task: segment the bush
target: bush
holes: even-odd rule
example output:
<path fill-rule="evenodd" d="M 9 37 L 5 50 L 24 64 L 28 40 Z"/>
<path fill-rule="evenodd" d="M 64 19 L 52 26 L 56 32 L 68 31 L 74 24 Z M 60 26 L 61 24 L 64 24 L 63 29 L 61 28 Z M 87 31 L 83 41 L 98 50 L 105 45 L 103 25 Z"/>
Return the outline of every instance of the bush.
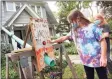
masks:
<path fill-rule="evenodd" d="M 109 24 L 111 31 L 112 29 L 112 20 L 108 20 L 108 24 Z"/>
<path fill-rule="evenodd" d="M 1 53 L 7 54 L 5 53 L 10 53 L 13 49 L 11 44 L 1 44 Z"/>
<path fill-rule="evenodd" d="M 5 79 L 6 69 L 6 62 L 5 55 L 6 53 L 10 53 L 12 51 L 12 47 L 11 44 L 1 44 L 1 79 Z M 9 62 L 9 75 L 10 79 L 17 79 L 18 77 L 18 75 L 14 69 L 11 62 Z"/>
<path fill-rule="evenodd" d="M 65 47 L 66 52 L 69 54 L 73 55 L 74 54 L 78 54 L 78 53 L 74 44 L 74 42 L 71 42 L 67 43 L 69 42 L 64 42 L 63 44 Z M 54 51 L 56 56 L 58 56 L 60 51 L 58 50 L 56 50 Z"/>
<path fill-rule="evenodd" d="M 1 79 L 5 79 L 6 69 L 6 63 L 5 54 L 3 53 L 1 53 L 2 57 L 1 55 Z M 9 75 L 10 79 L 18 79 L 18 75 L 14 69 L 11 62 L 9 62 Z"/>
<path fill-rule="evenodd" d="M 67 43 L 65 42 L 64 44 L 66 51 L 68 54 L 73 54 L 71 55 L 75 54 L 78 54 L 76 48 L 74 44 L 74 42 Z"/>

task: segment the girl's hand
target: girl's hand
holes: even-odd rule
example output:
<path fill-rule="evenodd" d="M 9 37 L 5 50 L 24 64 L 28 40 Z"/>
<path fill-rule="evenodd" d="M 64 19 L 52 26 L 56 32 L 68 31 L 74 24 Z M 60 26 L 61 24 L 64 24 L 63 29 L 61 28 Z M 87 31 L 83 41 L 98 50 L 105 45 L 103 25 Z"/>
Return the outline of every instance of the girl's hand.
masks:
<path fill-rule="evenodd" d="M 102 67 L 106 67 L 107 65 L 107 57 L 102 57 L 101 55 L 100 62 L 100 66 Z"/>

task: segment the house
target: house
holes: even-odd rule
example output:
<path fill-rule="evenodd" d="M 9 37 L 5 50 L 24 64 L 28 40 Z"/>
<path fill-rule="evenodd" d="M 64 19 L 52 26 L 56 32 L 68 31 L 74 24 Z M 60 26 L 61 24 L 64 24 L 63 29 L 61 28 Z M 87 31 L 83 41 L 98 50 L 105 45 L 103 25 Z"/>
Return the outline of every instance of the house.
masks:
<path fill-rule="evenodd" d="M 19 1 L 21 0 L 17 1 L 19 0 L 14 1 L 8 0 L 8 1 L 6 0 L 5 2 L 5 0 L 1 2 L 2 8 L 1 6 L 2 10 L 2 18 L 1 16 L 2 21 L 2 23 L 1 21 L 3 27 L 7 28 L 10 32 L 14 33 L 14 35 L 15 35 L 21 39 L 24 40 L 26 31 L 27 28 L 26 28 L 29 22 L 30 17 L 39 18 L 43 18 L 48 20 L 49 27 L 51 36 L 54 36 L 55 34 L 54 26 L 58 24 L 54 16 L 47 3 L 48 2 L 42 1 Z M 1 33 L 2 43 L 6 44 L 7 42 L 7 44 L 10 43 L 12 44 L 14 49 L 17 49 L 17 42 L 9 37 L 9 36 L 2 31 Z M 27 43 L 31 44 L 31 39 L 29 39 Z"/>

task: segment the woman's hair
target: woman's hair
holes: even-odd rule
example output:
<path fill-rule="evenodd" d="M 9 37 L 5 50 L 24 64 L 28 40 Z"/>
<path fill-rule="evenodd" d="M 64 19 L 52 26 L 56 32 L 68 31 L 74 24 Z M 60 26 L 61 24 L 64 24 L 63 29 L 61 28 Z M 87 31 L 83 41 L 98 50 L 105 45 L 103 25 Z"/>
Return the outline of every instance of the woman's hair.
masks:
<path fill-rule="evenodd" d="M 67 19 L 69 23 L 72 23 L 74 19 L 75 21 L 77 18 L 81 20 L 82 22 L 82 20 L 87 23 L 90 23 L 90 21 L 86 18 L 85 17 L 79 10 L 74 10 L 76 9 L 73 10 L 68 14 Z"/>
<path fill-rule="evenodd" d="M 98 18 L 102 20 L 104 24 L 107 24 L 107 22 L 103 15 L 99 14 L 98 14 L 94 17 Z"/>

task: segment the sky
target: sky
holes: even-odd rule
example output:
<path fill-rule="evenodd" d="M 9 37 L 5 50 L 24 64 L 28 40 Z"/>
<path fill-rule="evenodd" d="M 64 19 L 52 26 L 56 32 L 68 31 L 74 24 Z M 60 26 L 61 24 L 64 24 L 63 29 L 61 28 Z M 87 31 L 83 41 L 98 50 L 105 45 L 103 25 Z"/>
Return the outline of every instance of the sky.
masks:
<path fill-rule="evenodd" d="M 54 13 L 54 11 L 57 12 L 58 11 L 58 7 L 56 5 L 56 1 L 47 1 L 48 4 L 50 8 Z"/>
<path fill-rule="evenodd" d="M 47 1 L 48 4 L 52 12 L 58 12 L 58 7 L 56 5 L 56 1 Z M 89 9 L 88 11 L 87 9 L 82 11 L 85 16 L 88 17 L 91 15 L 91 10 Z M 95 5 L 96 7 L 96 3 L 94 2 L 93 1 L 93 5 L 92 9 L 94 13 L 92 14 L 95 15 L 97 14 L 97 11 Z"/>

